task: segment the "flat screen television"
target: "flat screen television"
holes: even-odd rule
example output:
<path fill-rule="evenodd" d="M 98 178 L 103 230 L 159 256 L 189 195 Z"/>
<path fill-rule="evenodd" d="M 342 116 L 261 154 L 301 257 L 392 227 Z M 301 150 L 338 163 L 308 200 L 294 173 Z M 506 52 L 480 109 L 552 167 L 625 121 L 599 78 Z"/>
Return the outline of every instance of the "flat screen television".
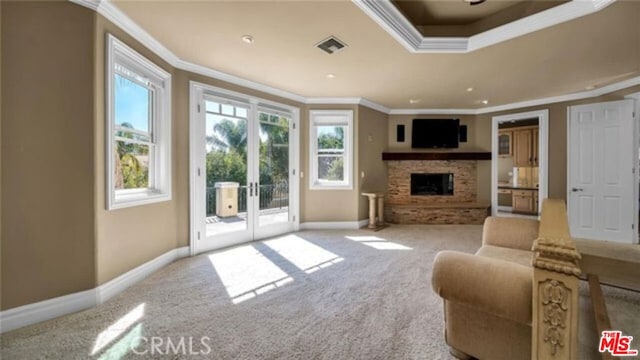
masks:
<path fill-rule="evenodd" d="M 458 148 L 459 138 L 459 119 L 414 119 L 412 125 L 412 148 Z"/>

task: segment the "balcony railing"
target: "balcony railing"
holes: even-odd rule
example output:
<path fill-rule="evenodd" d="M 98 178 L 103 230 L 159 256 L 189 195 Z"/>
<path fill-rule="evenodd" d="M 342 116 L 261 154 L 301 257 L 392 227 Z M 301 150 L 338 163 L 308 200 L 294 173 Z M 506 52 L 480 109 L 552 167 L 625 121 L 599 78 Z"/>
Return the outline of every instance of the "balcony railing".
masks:
<path fill-rule="evenodd" d="M 259 210 L 282 209 L 289 207 L 289 192 L 288 183 L 275 184 L 259 185 L 259 189 L 258 193 L 259 197 Z M 216 187 L 206 187 L 206 213 L 208 217 L 216 215 Z M 238 188 L 238 213 L 247 212 L 247 186 L 245 185 Z"/>

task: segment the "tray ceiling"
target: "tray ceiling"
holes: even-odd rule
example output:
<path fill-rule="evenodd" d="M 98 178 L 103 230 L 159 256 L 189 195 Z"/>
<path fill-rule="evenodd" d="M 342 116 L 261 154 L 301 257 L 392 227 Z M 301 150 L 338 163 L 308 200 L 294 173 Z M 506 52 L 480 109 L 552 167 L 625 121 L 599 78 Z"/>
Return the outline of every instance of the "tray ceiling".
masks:
<path fill-rule="evenodd" d="M 601 11 L 471 52 L 449 54 L 411 53 L 355 3 L 347 1 L 190 1 L 116 1 L 115 6 L 182 61 L 253 81 L 305 97 L 350 98 L 362 97 L 389 108 L 402 109 L 412 108 L 475 109 L 579 92 L 640 76 L 640 2 L 617 2 Z M 349 46 L 331 56 L 313 46 L 332 35 L 343 41 Z M 256 40 L 249 45 L 241 40 L 243 35 L 250 35 Z"/>

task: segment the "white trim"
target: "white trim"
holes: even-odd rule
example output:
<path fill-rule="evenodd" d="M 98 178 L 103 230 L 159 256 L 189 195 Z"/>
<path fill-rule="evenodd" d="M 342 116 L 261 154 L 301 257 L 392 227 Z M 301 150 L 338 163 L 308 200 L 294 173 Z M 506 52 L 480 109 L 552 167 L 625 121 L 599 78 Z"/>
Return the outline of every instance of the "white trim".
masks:
<path fill-rule="evenodd" d="M 253 81 L 233 75 L 195 64 L 179 59 L 174 66 L 183 70 L 202 75 L 230 83 L 259 91 L 276 96 L 303 103 L 306 103 L 306 98 L 302 96 L 295 94 L 273 87 Z"/>
<path fill-rule="evenodd" d="M 640 76 L 591 90 L 562 95 L 519 102 L 476 109 L 391 109 L 389 112 L 390 115 L 438 115 L 446 114 L 463 115 L 478 115 L 518 109 L 527 107 L 540 106 L 556 103 L 573 101 L 591 98 L 600 96 L 635 86 L 640 85 Z"/>
<path fill-rule="evenodd" d="M 549 124 L 549 113 L 548 109 L 544 109 L 534 111 L 497 116 L 492 117 L 492 131 L 491 135 L 492 143 L 491 180 L 491 211 L 493 216 L 496 216 L 498 211 L 498 195 L 497 191 L 498 187 L 498 125 L 502 122 L 515 121 L 534 118 L 538 118 L 539 136 L 538 148 L 539 156 L 539 171 L 538 176 L 539 180 L 538 195 L 538 209 L 542 209 L 542 201 L 548 197 L 548 146 Z"/>
<path fill-rule="evenodd" d="M 306 97 L 233 75 L 221 72 L 185 61 L 179 58 L 122 12 L 108 0 L 69 0 L 75 3 L 94 10 L 118 26 L 175 68 L 210 77 L 270 94 L 306 104 L 318 104 L 321 100 L 325 104 L 359 104 L 387 114 L 395 115 L 406 114 L 410 115 L 419 114 L 445 114 L 476 115 L 567 101 L 571 101 L 594 97 L 637 85 L 640 85 L 640 76 L 603 87 L 591 90 L 551 97 L 475 109 L 392 109 L 364 98 L 322 98 Z M 595 9 L 599 10 L 611 4 L 614 0 L 575 0 L 573 1 L 591 1 Z M 362 0 L 353 0 L 358 6 L 362 5 Z"/>
<path fill-rule="evenodd" d="M 96 288 L 96 295 L 97 303 L 101 304 L 123 291 L 127 288 L 142 280 L 151 274 L 179 259 L 189 256 L 189 247 L 185 247 L 175 248 L 127 272 L 101 285 Z"/>
<path fill-rule="evenodd" d="M 391 109 L 389 112 L 390 115 L 476 115 L 479 110 L 473 109 Z"/>
<path fill-rule="evenodd" d="M 88 290 L 54 298 L 10 309 L 0 312 L 0 333 L 7 332 L 22 327 L 51 319 L 90 308 L 97 305 L 95 288 Z"/>
<path fill-rule="evenodd" d="M 172 97 L 171 86 L 172 88 L 171 74 L 166 71 L 128 46 L 111 34 L 106 34 L 105 65 L 106 102 L 105 111 L 105 159 L 106 209 L 111 210 L 172 200 L 172 141 L 171 134 L 173 119 L 171 109 Z M 152 115 L 153 122 L 150 126 L 150 131 L 154 132 L 153 146 L 149 145 L 149 153 L 151 161 L 149 168 L 149 183 L 150 189 L 146 191 L 128 191 L 116 190 L 113 177 L 114 172 L 114 144 L 117 139 L 115 135 L 116 128 L 115 121 L 114 77 L 116 64 L 147 78 L 149 82 L 153 84 L 154 92 Z"/>
<path fill-rule="evenodd" d="M 640 225 L 639 222 L 638 216 L 640 204 L 639 205 L 640 195 L 639 191 L 640 183 L 640 165 L 638 161 L 634 161 L 635 166 L 634 197 L 634 214 L 633 218 L 635 230 L 633 233 L 633 243 L 638 244 L 640 243 L 640 239 L 638 231 Z M 625 98 L 635 100 L 635 115 L 633 123 L 634 127 L 633 131 L 634 133 L 634 150 L 636 154 L 633 159 L 638 159 L 638 152 L 640 148 L 640 92 L 626 95 Z"/>
<path fill-rule="evenodd" d="M 300 109 L 297 107 L 202 83 L 191 80 L 189 84 L 190 114 L 189 121 L 190 155 L 189 153 L 190 186 L 190 254 L 195 255 L 199 253 L 250 241 L 285 232 L 296 231 L 299 227 L 300 197 Z M 256 111 L 264 111 L 282 114 L 286 112 L 286 116 L 291 117 L 291 124 L 292 129 L 290 146 L 293 150 L 290 157 L 290 171 L 296 170 L 296 175 L 290 174 L 290 193 L 294 195 L 290 200 L 289 212 L 290 222 L 279 224 L 287 227 L 273 226 L 261 227 L 257 226 L 253 227 L 257 220 L 257 216 L 248 223 L 247 230 L 242 233 L 229 234 L 216 240 L 215 246 L 205 243 L 207 239 L 204 218 L 205 205 L 200 199 L 204 199 L 203 189 L 205 169 L 200 167 L 200 177 L 197 170 L 204 162 L 204 157 L 201 150 L 204 146 L 202 132 L 205 126 L 201 122 L 204 117 L 198 111 L 198 104 L 204 113 L 205 105 L 203 100 L 205 98 L 218 98 L 225 103 L 229 99 L 235 99 L 248 107 L 247 119 L 251 119 Z M 253 160 L 249 159 L 248 165 L 250 169 Z M 250 125 L 249 131 L 256 130 Z M 250 144 L 253 135 L 249 134 Z"/>
<path fill-rule="evenodd" d="M 424 37 L 403 14 L 394 6 L 390 0 L 352 0 L 360 9 L 397 41 L 412 53 L 467 53 L 562 23 L 599 11 L 611 4 L 616 0 L 575 0 L 523 18 L 469 37 Z"/>
<path fill-rule="evenodd" d="M 95 288 L 58 297 L 6 310 L 0 312 L 0 334 L 22 327 L 88 309 L 104 302 L 163 267 L 181 258 L 188 256 L 188 247 L 181 247 L 169 251 L 152 260 L 137 267 L 102 285 Z"/>
<path fill-rule="evenodd" d="M 354 155 L 354 144 L 355 140 L 354 121 L 354 110 L 309 110 L 309 171 L 309 190 L 352 190 L 354 185 L 354 177 L 353 166 L 355 162 Z M 344 160 L 343 164 L 344 176 L 344 181 L 320 181 L 318 178 L 318 168 L 317 141 L 317 127 L 322 124 L 344 126 L 348 127 L 343 137 L 345 141 L 344 148 Z"/>
<path fill-rule="evenodd" d="M 354 221 L 347 221 L 325 222 L 308 222 L 300 223 L 300 230 L 320 230 L 343 229 L 359 229 L 367 225 L 369 220 L 365 219 L 366 220 Z"/>
<path fill-rule="evenodd" d="M 512 206 L 499 206 L 498 204 L 497 209 L 497 211 L 510 212 L 514 211 Z"/>

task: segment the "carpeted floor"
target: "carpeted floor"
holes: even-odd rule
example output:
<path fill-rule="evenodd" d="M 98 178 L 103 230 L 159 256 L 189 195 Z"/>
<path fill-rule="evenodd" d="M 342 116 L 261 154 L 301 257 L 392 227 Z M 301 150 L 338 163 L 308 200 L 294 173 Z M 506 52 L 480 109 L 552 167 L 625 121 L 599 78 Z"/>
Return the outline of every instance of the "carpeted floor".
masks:
<path fill-rule="evenodd" d="M 474 253 L 480 245 L 481 226 L 407 226 L 391 226 L 377 233 L 366 231 L 306 231 L 181 260 L 166 267 L 104 304 L 92 309 L 13 331 L 2 335 L 2 359 L 128 359 L 157 358 L 270 359 L 451 359 L 443 337 L 442 301 L 431 289 L 431 264 L 437 252 L 445 249 Z M 623 318 L 623 331 L 640 340 L 640 294 L 604 287 L 608 307 Z M 583 359 L 595 356 L 592 349 L 583 350 Z M 584 335 L 585 346 L 590 345 L 589 335 Z M 168 344 L 178 349 L 178 356 Z M 611 321 L 620 321 L 614 314 Z"/>

